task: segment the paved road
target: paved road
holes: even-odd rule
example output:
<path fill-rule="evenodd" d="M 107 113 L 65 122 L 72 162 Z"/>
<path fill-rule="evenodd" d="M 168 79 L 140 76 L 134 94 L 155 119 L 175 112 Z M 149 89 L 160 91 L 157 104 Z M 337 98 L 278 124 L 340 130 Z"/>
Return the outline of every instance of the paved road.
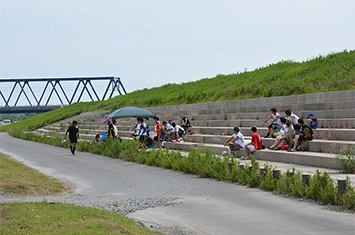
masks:
<path fill-rule="evenodd" d="M 268 192 L 209 179 L 204 179 L 164 169 L 131 163 L 87 153 L 79 153 L 75 156 L 70 155 L 69 150 L 13 138 L 4 133 L 0 133 L 0 151 L 7 154 L 47 175 L 52 176 L 71 183 L 75 186 L 74 199 L 69 199 L 71 195 L 62 197 L 62 201 L 90 206 L 99 203 L 111 203 L 116 200 L 130 205 L 132 201 L 149 198 L 174 200 L 174 203 L 151 207 L 147 201 L 148 208 L 140 210 L 133 210 L 128 216 L 144 224 L 169 234 L 312 234 L 328 234 L 334 235 L 355 234 L 355 215 L 331 211 L 315 204 L 281 197 Z"/>

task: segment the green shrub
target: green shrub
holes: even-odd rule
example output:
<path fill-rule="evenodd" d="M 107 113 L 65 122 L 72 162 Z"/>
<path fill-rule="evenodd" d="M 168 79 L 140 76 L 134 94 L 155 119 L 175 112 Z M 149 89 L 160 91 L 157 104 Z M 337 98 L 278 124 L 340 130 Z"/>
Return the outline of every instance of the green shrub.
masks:
<path fill-rule="evenodd" d="M 347 179 L 347 189 L 346 193 L 342 196 L 340 200 L 340 204 L 342 205 L 344 209 L 351 210 L 355 210 L 355 189 L 350 184 L 351 181 L 350 180 L 348 176 Z"/>
<path fill-rule="evenodd" d="M 250 174 L 248 178 L 248 186 L 251 187 L 259 187 L 261 183 L 262 179 L 261 179 L 259 163 L 256 161 L 254 156 L 252 156 L 251 163 L 252 168 L 250 172 Z"/>
<path fill-rule="evenodd" d="M 261 188 L 262 188 L 268 191 L 272 191 L 275 190 L 277 184 L 277 180 L 273 178 L 273 168 L 267 164 L 265 164 L 264 167 L 265 171 L 266 169 L 266 174 L 265 179 L 261 184 Z"/>
<path fill-rule="evenodd" d="M 344 168 L 344 173 L 351 173 L 351 174 L 355 173 L 355 147 L 347 147 L 343 149 L 337 157 L 338 160 L 341 161 L 342 164 Z"/>
<path fill-rule="evenodd" d="M 288 183 L 291 196 L 292 195 L 298 197 L 304 197 L 306 194 L 306 185 L 305 187 L 302 181 L 302 173 L 299 171 L 298 170 L 295 174 L 288 179 Z"/>
<path fill-rule="evenodd" d="M 288 180 L 286 174 L 286 173 L 280 175 L 280 179 L 276 182 L 276 191 L 283 194 L 287 194 L 289 193 L 288 188 Z"/>
<path fill-rule="evenodd" d="M 322 175 L 318 169 L 315 175 L 311 177 L 310 181 L 310 185 L 307 191 L 307 197 L 315 200 L 320 201 L 323 203 L 335 203 L 336 199 L 336 193 L 334 183 L 332 179 L 330 178 L 329 174 L 325 172 Z"/>

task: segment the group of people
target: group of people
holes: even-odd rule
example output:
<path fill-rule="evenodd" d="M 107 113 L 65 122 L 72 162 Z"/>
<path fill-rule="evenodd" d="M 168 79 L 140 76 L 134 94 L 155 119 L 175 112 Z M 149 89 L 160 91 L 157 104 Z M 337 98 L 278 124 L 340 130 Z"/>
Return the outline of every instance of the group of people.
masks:
<path fill-rule="evenodd" d="M 151 135 L 152 129 L 146 123 L 143 118 L 137 117 L 137 123 L 132 129 L 132 135 L 139 143 L 139 147 L 147 148 L 155 146 L 161 148 L 165 141 L 182 141 L 182 137 L 187 133 L 188 133 L 191 126 L 190 120 L 183 114 L 181 116 L 180 125 L 176 123 L 169 119 L 168 122 L 164 121 L 161 124 L 159 117 L 155 117 L 154 120 L 155 125 L 153 130 L 156 132 L 156 136 L 152 137 Z"/>
<path fill-rule="evenodd" d="M 318 121 L 316 117 L 312 113 L 308 113 L 306 121 L 295 114 L 290 110 L 285 110 L 285 116 L 282 118 L 275 108 L 271 108 L 271 114 L 263 123 L 268 126 L 268 133 L 264 138 L 275 137 L 276 139 L 275 141 L 270 147 L 271 150 L 275 150 L 286 149 L 290 151 L 294 151 L 301 150 L 301 146 L 302 141 L 308 140 L 309 141 L 313 140 L 314 136 L 313 130 L 318 128 Z"/>
<path fill-rule="evenodd" d="M 271 150 L 283 150 L 294 151 L 301 150 L 301 143 L 304 141 L 309 141 L 313 140 L 314 136 L 313 130 L 318 127 L 318 121 L 312 113 L 308 113 L 306 120 L 302 119 L 290 110 L 286 110 L 283 117 L 278 113 L 276 108 L 271 108 L 271 115 L 262 122 L 268 127 L 268 134 L 263 138 L 269 138 L 274 137 L 276 141 L 268 148 Z M 152 130 L 142 118 L 138 117 L 137 121 L 132 130 L 132 136 L 139 142 L 139 146 L 146 149 L 155 146 L 159 148 L 163 147 L 165 142 L 173 141 L 178 142 L 183 140 L 182 137 L 188 132 L 191 125 L 190 120 L 182 113 L 179 125 L 171 120 L 160 122 L 159 117 L 154 117 L 154 131 L 157 135 L 153 137 L 151 135 Z M 245 144 L 244 136 L 240 131 L 238 127 L 234 127 L 234 134 L 223 144 L 229 148 L 226 154 L 230 155 L 232 151 L 236 151 L 244 149 L 246 153 L 245 159 L 249 159 L 254 152 L 263 148 L 263 140 L 258 132 L 256 127 L 251 127 L 252 138 L 250 143 Z M 104 123 L 108 125 L 108 131 L 104 133 L 101 138 L 99 134 L 95 136 L 95 143 L 105 140 L 108 137 L 122 141 L 119 136 L 115 120 L 105 119 Z M 73 124 L 66 130 L 64 140 L 69 133 L 70 149 L 73 155 L 75 154 L 76 144 L 79 137 L 79 130 L 77 127 L 77 122 L 73 120 Z"/>
<path fill-rule="evenodd" d="M 268 126 L 268 134 L 263 138 L 269 138 L 273 137 L 277 139 L 274 142 L 269 148 L 271 150 L 286 150 L 294 152 L 295 151 L 302 150 L 301 145 L 302 141 L 309 141 L 313 140 L 314 136 L 313 130 L 318 127 L 318 121 L 312 113 L 308 113 L 306 120 L 300 118 L 290 110 L 285 110 L 285 116 L 283 117 L 278 113 L 276 108 L 272 108 L 270 116 L 262 122 L 263 124 Z M 241 149 L 245 149 L 246 157 L 241 157 L 244 159 L 250 159 L 252 153 L 263 148 L 263 141 L 258 132 L 256 127 L 251 127 L 252 138 L 251 142 L 245 145 L 244 137 L 238 127 L 234 127 L 234 134 L 225 142 L 224 146 L 228 146 L 228 150 L 226 154 L 230 155 L 232 151 L 236 151 Z"/>

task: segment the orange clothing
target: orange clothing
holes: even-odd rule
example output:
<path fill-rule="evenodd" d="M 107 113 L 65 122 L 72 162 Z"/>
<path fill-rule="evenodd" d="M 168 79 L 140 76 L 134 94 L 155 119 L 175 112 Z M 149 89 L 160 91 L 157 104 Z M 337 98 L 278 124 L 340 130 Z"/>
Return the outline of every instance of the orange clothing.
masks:
<path fill-rule="evenodd" d="M 252 136 L 252 142 L 256 150 L 261 150 L 262 146 L 262 142 L 263 142 L 259 134 L 258 133 L 254 133 Z"/>
<path fill-rule="evenodd" d="M 161 136 L 162 134 L 162 125 L 159 121 L 156 125 L 157 136 Z"/>

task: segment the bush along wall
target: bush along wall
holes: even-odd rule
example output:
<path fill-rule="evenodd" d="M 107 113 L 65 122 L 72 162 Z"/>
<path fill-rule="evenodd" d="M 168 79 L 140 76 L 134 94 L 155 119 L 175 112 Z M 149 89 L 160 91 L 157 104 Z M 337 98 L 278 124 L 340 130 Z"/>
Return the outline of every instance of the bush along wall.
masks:
<path fill-rule="evenodd" d="M 336 183 L 326 172 L 322 173 L 318 171 L 313 176 L 294 170 L 282 173 L 266 163 L 262 168 L 253 156 L 251 164 L 241 164 L 233 159 L 227 157 L 221 158 L 217 156 L 209 150 L 202 152 L 195 150 L 191 150 L 187 156 L 182 156 L 180 152 L 170 151 L 168 149 L 160 150 L 152 150 L 148 152 L 140 149 L 135 141 L 125 141 L 121 143 L 112 139 L 108 139 L 96 145 L 93 141 L 78 141 L 77 150 L 102 155 L 127 161 L 170 169 L 190 174 L 198 175 L 203 178 L 214 178 L 221 181 L 232 182 L 254 188 L 258 188 L 300 198 L 306 198 L 326 204 L 342 206 L 346 210 L 351 210 L 355 211 L 355 189 L 350 184 L 350 180 L 339 180 Z M 61 147 L 68 148 L 68 141 L 62 143 L 62 137 L 58 136 L 46 136 L 33 133 L 26 133 L 18 131 L 8 132 L 14 137 Z"/>

